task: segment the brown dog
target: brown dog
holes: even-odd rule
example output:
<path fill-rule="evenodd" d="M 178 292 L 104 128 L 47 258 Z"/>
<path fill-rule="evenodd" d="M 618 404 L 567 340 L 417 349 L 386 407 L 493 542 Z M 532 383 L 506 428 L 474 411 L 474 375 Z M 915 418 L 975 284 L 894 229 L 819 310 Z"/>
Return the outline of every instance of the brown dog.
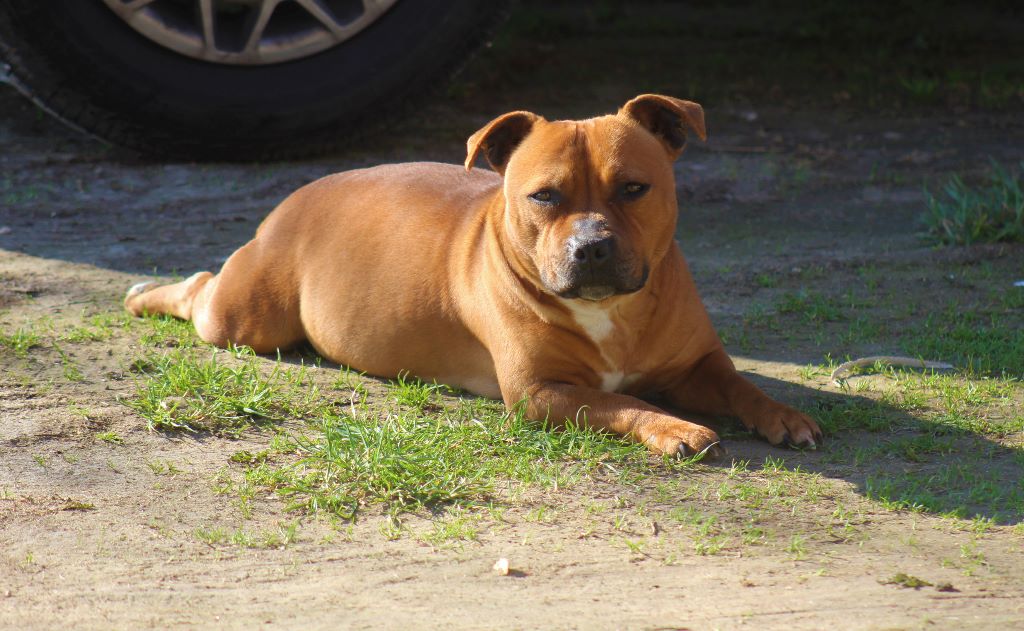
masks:
<path fill-rule="evenodd" d="M 674 236 L 678 210 L 672 163 L 683 151 L 688 130 L 705 139 L 703 110 L 695 103 L 657 95 L 642 95 L 626 103 L 617 114 L 580 121 L 548 121 L 524 110 L 499 116 L 469 138 L 465 167 L 432 163 L 389 165 L 328 176 L 302 188 L 282 202 L 260 226 L 254 239 L 233 253 L 217 276 L 205 271 L 168 286 L 139 285 L 130 290 L 124 303 L 131 314 L 164 313 L 192 320 L 201 339 L 221 347 L 234 342 L 266 353 L 307 340 L 326 358 L 375 375 L 396 376 L 402 371 L 515 404 L 524 401 L 530 419 L 583 419 L 589 425 L 627 435 L 661 453 L 702 453 L 720 441 L 712 430 L 670 414 L 638 398 L 654 394 L 678 408 L 711 415 L 733 415 L 772 443 L 814 446 L 822 434 L 813 419 L 770 398 L 737 373 L 710 322 Z M 497 173 L 470 170 L 481 152 Z"/>

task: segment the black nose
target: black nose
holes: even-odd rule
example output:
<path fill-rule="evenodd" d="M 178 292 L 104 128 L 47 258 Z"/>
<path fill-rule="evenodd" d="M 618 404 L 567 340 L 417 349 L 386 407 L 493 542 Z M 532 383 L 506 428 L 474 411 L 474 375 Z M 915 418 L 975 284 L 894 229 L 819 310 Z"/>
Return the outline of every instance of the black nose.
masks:
<path fill-rule="evenodd" d="M 614 247 L 614 237 L 608 237 L 600 238 L 581 243 L 576 243 L 573 252 L 573 257 L 576 263 L 581 266 L 587 266 L 597 268 L 612 258 Z"/>

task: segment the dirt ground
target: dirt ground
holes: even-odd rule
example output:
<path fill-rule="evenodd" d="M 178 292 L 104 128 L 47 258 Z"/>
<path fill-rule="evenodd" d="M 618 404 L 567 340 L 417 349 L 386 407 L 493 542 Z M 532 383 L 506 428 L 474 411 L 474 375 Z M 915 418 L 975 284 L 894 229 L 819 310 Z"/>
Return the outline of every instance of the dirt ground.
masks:
<path fill-rule="evenodd" d="M 1024 508 L 979 511 L 988 526 L 927 511 L 893 510 L 867 497 L 864 469 L 832 456 L 880 443 L 878 434 L 847 433 L 819 452 L 792 452 L 740 436 L 727 436 L 731 458 L 762 462 L 768 456 L 819 474 L 824 490 L 813 504 L 780 505 L 771 523 L 780 545 L 732 546 L 710 555 L 694 548 L 694 533 L 665 519 L 672 506 L 713 504 L 720 520 L 743 519 L 731 503 L 708 498 L 728 478 L 727 464 L 695 469 L 690 480 L 656 476 L 635 486 L 600 478 L 565 491 L 539 491 L 485 524 L 475 539 L 442 546 L 417 536 L 389 537 L 386 516 L 369 510 L 351 525 L 295 514 L 275 495 L 256 498 L 251 516 L 241 515 L 236 498 L 217 489 L 234 452 L 265 449 L 270 435 L 251 431 L 241 438 L 193 437 L 147 431 L 145 421 L 120 402 L 136 388 L 130 369 L 145 325 L 129 322 L 104 339 L 56 343 L 59 334 L 99 314 L 117 314 L 124 289 L 142 279 L 215 268 L 252 234 L 262 217 L 291 190 L 324 174 L 366 165 L 415 159 L 462 162 L 465 137 L 498 112 L 522 106 L 514 101 L 470 113 L 440 98 L 408 123 L 345 153 L 316 161 L 253 165 L 160 163 L 111 149 L 52 123 L 6 87 L 0 98 L 0 329 L 40 326 L 44 340 L 24 356 L 0 347 L 0 627 L 12 629 L 81 628 L 336 628 L 811 629 L 1024 628 Z M 886 299 L 881 320 L 896 312 L 923 317 L 945 305 L 947 294 L 978 285 L 972 270 L 984 269 L 993 287 L 1024 278 L 1024 248 L 1009 245 L 937 250 L 918 239 L 923 182 L 954 171 L 979 174 L 989 158 L 1019 161 L 1024 132 L 1020 111 L 914 111 L 871 115 L 839 109 L 707 104 L 709 142 L 692 146 L 677 167 L 682 208 L 679 236 L 707 305 L 738 364 L 778 397 L 797 405 L 848 397 L 820 375 L 804 380 L 800 369 L 824 358 L 898 352 L 882 337 L 839 341 L 830 330 L 775 332 L 751 340 L 749 315 L 770 291 L 755 280 L 769 274 L 787 288 L 807 282 L 839 292 L 863 289 L 865 267 L 876 268 Z M 266 547 L 211 544 L 194 533 L 213 526 L 254 532 L 285 531 L 296 523 L 295 537 Z M 1020 432 L 987 445 L 1006 486 L 1021 485 Z M 857 515 L 854 537 L 832 537 L 825 529 L 840 504 Z M 409 515 L 410 532 L 427 532 L 441 515 Z M 898 573 L 925 578 L 933 586 L 903 587 L 885 582 Z M 653 488 L 682 488 L 698 484 L 704 495 L 652 495 Z M 497 558 L 507 557 L 515 571 L 502 577 L 491 569 Z M 1021 417 L 1020 382 L 1004 413 Z M 587 103 L 590 113 L 610 112 L 620 101 Z M 96 439 L 100 432 L 116 432 L 123 445 Z M 1023 322 L 1019 309 L 1008 316 L 1011 327 Z M 543 97 L 533 94 L 529 106 L 543 108 Z"/>

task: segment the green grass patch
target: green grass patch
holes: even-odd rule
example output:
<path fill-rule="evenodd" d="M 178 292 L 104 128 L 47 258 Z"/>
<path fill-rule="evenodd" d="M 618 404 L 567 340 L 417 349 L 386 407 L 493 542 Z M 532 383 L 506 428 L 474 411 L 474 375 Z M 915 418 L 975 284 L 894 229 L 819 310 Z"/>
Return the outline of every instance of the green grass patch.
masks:
<path fill-rule="evenodd" d="M 999 453 L 989 453 L 981 444 L 974 444 L 974 451 L 960 450 L 951 458 L 933 460 L 921 467 L 897 471 L 877 470 L 867 476 L 864 485 L 866 495 L 889 509 L 923 511 L 964 519 L 981 517 L 999 523 L 1019 523 L 1024 517 L 1024 487 L 1008 481 L 1021 479 L 1020 450 L 999 448 Z"/>
<path fill-rule="evenodd" d="M 200 341 L 191 322 L 181 320 L 169 315 L 160 315 L 156 316 L 148 316 L 141 321 L 147 326 L 139 339 L 142 344 L 147 346 L 189 348 L 195 347 Z"/>
<path fill-rule="evenodd" d="M 889 431 L 898 426 L 905 417 L 905 414 L 881 402 L 865 398 L 849 396 L 839 397 L 830 396 L 819 398 L 815 404 L 815 409 L 811 413 L 826 434 L 834 434 L 841 431 L 856 430 L 865 430 L 871 432 Z"/>
<path fill-rule="evenodd" d="M 35 332 L 31 329 L 22 327 L 10 333 L 4 332 L 0 332 L 0 345 L 12 351 L 16 357 L 22 358 L 27 357 L 29 349 L 42 345 L 42 338 Z"/>
<path fill-rule="evenodd" d="M 952 304 L 943 312 L 929 315 L 923 322 L 911 328 L 902 340 L 902 347 L 913 356 L 952 363 L 962 370 L 979 375 L 994 374 L 1024 378 L 1024 325 L 1019 318 L 1001 314 L 984 315 Z"/>
<path fill-rule="evenodd" d="M 230 531 L 221 527 L 199 527 L 193 531 L 195 538 L 204 543 L 211 546 L 224 545 L 232 545 L 240 547 L 262 549 L 273 548 L 282 549 L 293 543 L 297 539 L 298 527 L 298 522 L 279 522 L 276 527 L 262 530 L 252 531 L 241 529 Z"/>
<path fill-rule="evenodd" d="M 284 369 L 279 362 L 274 363 L 266 375 L 261 370 L 262 361 L 246 347 L 235 347 L 229 352 L 214 350 L 204 358 L 199 354 L 181 350 L 149 355 L 135 362 L 134 367 L 143 373 L 134 396 L 126 400 L 126 404 L 145 418 L 150 429 L 183 431 L 235 435 L 250 427 L 268 424 L 288 417 L 301 418 L 306 415 L 321 413 L 323 406 L 331 404 L 321 397 L 318 388 L 307 379 L 305 368 Z"/>
<path fill-rule="evenodd" d="M 333 384 L 344 392 L 321 391 L 306 366 L 290 369 L 254 356 L 250 350 L 239 347 L 228 352 L 179 349 L 150 353 L 136 361 L 137 392 L 124 402 L 144 417 L 151 430 L 203 432 L 234 436 L 249 428 L 259 427 L 288 419 L 305 421 L 304 429 L 276 434 L 268 449 L 259 452 L 239 451 L 229 461 L 245 467 L 244 482 L 224 486 L 228 490 L 270 488 L 285 497 L 292 508 L 310 512 L 323 511 L 351 519 L 362 506 L 379 505 L 392 514 L 440 505 L 481 506 L 491 501 L 515 498 L 527 488 L 560 489 L 601 474 L 630 484 L 649 476 L 658 463 L 642 445 L 570 423 L 558 429 L 526 420 L 520 411 L 506 411 L 500 402 L 452 395 L 448 387 L 420 382 L 404 375 L 386 385 L 387 397 L 368 398 L 366 388 L 352 386 L 361 379 L 347 370 Z M 669 470 L 677 470 L 693 461 L 664 461 Z M 153 467 L 155 474 L 168 474 L 164 467 Z M 350 400 L 333 401 L 333 394 Z"/>
<path fill-rule="evenodd" d="M 965 183 L 959 175 L 953 175 L 937 198 L 925 190 L 927 209 L 923 217 L 928 237 L 943 245 L 970 245 L 976 243 L 1009 242 L 1024 242 L 1024 196 L 1019 173 L 1014 173 L 993 160 L 991 170 L 983 184 L 973 187 Z M 1024 169 L 1023 162 L 1018 165 L 1018 170 Z"/>
<path fill-rule="evenodd" d="M 95 436 L 96 439 L 110 444 L 123 445 L 124 441 L 122 437 L 115 432 L 111 431 L 96 433 Z"/>
<path fill-rule="evenodd" d="M 83 323 L 73 326 L 59 333 L 59 340 L 74 343 L 105 341 L 111 338 L 118 329 L 123 329 L 129 326 L 132 321 L 131 316 L 123 311 L 115 313 L 100 313 L 85 317 Z"/>
<path fill-rule="evenodd" d="M 328 413 L 312 423 L 312 431 L 294 436 L 285 450 L 299 457 L 296 462 L 282 466 L 264 464 L 249 470 L 248 479 L 275 489 L 290 499 L 293 506 L 312 512 L 326 511 L 351 519 L 362 506 L 379 503 L 392 512 L 449 504 L 472 505 L 513 496 L 527 487 L 563 488 L 599 472 L 626 478 L 647 475 L 653 467 L 646 447 L 575 425 L 554 430 L 526 420 L 520 412 L 508 412 L 498 403 L 468 397 L 425 414 L 420 410 L 396 406 L 380 412 L 363 407 L 354 414 Z M 402 399 L 408 395 L 398 390 Z"/>
<path fill-rule="evenodd" d="M 795 293 L 787 292 L 779 301 L 776 306 L 779 313 L 786 314 L 799 314 L 806 320 L 812 322 L 828 322 L 837 321 L 844 318 L 843 312 L 838 302 L 834 299 L 816 292 L 801 291 Z"/>
<path fill-rule="evenodd" d="M 904 588 L 920 589 L 921 587 L 932 586 L 932 583 L 918 577 L 900 572 L 889 578 L 883 581 L 878 581 L 882 584 L 889 585 L 895 585 Z"/>

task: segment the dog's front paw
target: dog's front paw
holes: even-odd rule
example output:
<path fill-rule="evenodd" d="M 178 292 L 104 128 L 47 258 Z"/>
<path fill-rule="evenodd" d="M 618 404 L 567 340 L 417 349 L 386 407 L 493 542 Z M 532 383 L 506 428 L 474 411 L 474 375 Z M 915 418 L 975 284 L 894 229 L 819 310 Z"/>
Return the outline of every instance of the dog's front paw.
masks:
<path fill-rule="evenodd" d="M 654 453 L 666 455 L 676 455 L 685 457 L 701 454 L 713 458 L 724 456 L 724 451 L 719 444 L 721 440 L 715 432 L 701 425 L 670 417 L 660 417 L 640 422 L 634 432 L 636 439 L 646 445 Z"/>
<path fill-rule="evenodd" d="M 810 417 L 788 406 L 774 401 L 770 401 L 751 417 L 743 420 L 745 425 L 759 434 L 774 445 L 783 444 L 789 446 L 814 449 L 823 442 L 823 434 L 817 423 Z"/>

